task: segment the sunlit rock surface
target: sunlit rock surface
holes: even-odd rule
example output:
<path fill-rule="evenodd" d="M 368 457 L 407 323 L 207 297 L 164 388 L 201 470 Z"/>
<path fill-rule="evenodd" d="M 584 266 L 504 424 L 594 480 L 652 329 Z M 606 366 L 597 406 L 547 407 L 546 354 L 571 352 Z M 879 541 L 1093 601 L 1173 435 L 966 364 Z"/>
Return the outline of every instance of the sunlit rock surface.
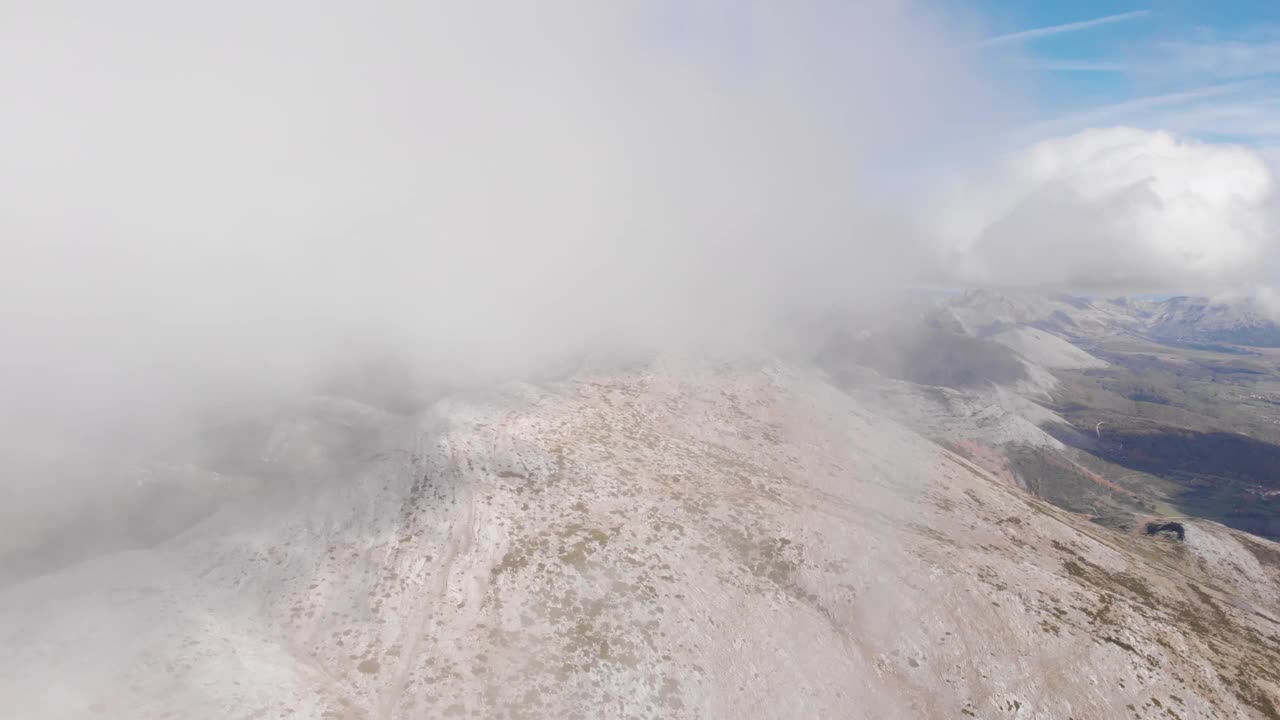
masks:
<path fill-rule="evenodd" d="M 289 459 L 303 469 L 225 505 L 190 529 L 150 547 L 95 556 L 54 573 L 11 584 L 0 596 L 0 694 L 14 718 L 408 718 L 483 717 L 1197 718 L 1280 717 L 1280 547 L 1209 523 L 1188 522 L 1186 543 L 1107 530 L 1034 499 L 824 382 L 818 374 L 789 367 L 690 367 L 671 362 L 624 374 L 585 375 L 551 386 L 511 386 L 489 395 L 445 400 L 418 417 L 354 413 L 353 429 L 376 426 L 378 443 L 354 443 L 341 472 L 328 472 L 318 445 L 333 441 L 303 420 L 284 422 L 270 433 L 270 460 Z"/>

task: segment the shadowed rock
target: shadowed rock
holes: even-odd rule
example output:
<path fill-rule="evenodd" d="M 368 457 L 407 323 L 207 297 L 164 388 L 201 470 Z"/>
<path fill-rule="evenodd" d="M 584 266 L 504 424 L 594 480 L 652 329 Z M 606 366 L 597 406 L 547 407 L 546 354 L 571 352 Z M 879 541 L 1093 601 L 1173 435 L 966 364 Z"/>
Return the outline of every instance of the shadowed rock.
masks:
<path fill-rule="evenodd" d="M 1162 523 L 1156 522 L 1151 522 L 1147 524 L 1145 531 L 1147 535 L 1167 534 L 1174 533 L 1179 541 L 1185 541 L 1185 530 L 1182 524 L 1175 522 Z"/>

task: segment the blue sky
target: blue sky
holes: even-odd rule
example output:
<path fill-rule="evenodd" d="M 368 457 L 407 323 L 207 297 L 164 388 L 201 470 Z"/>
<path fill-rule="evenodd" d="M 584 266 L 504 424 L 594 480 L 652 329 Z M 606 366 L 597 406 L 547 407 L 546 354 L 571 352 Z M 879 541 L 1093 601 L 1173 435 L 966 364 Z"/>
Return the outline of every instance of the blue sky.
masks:
<path fill-rule="evenodd" d="M 1033 135 L 1055 134 L 1093 125 L 1124 125 L 1167 129 L 1204 140 L 1248 144 L 1272 154 L 1280 151 L 1280 0 L 1161 0 L 1145 3 L 1126 0 L 1082 0 L 1066 2 L 1043 0 L 979 0 L 978 8 L 991 34 L 981 50 L 986 61 L 1022 80 L 1029 89 L 1035 110 Z"/>

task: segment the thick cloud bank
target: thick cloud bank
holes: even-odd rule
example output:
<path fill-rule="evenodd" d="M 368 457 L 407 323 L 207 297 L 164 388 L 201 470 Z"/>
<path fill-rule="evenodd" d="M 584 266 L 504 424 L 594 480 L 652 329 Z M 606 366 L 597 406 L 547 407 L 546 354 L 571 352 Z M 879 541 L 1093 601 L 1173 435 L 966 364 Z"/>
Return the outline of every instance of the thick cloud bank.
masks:
<path fill-rule="evenodd" d="M 939 19 L 901 1 L 773 3 L 552 1 L 175 3 L 141 0 L 110 3 L 53 0 L 8 9 L 0 26 L 0 157 L 0 323 L 6 334 L 0 361 L 0 433 L 7 441 L 44 422 L 103 428 L 142 416 L 161 419 L 232 395 L 288 391 L 374 350 L 409 359 L 412 366 L 445 383 L 511 377 L 577 352 L 708 342 L 750 342 L 771 316 L 794 304 L 844 304 L 913 270 L 901 225 L 864 198 L 864 168 L 920 147 L 989 105 L 967 53 Z"/>
<path fill-rule="evenodd" d="M 1117 128 L 1090 130 L 1067 137 L 1042 141 L 1010 158 L 994 179 L 965 186 L 948 197 L 946 208 L 936 218 L 945 254 L 968 282 L 1057 286 L 1114 291 L 1151 290 L 1198 291 L 1255 278 L 1274 250 L 1275 181 L 1262 158 L 1247 148 L 1191 142 L 1163 132 Z"/>
<path fill-rule="evenodd" d="M 416 370 L 449 384 L 516 376 L 577 353 L 705 344 L 758 346 L 780 316 L 797 307 L 848 307 L 937 267 L 939 257 L 914 230 L 922 199 L 886 191 L 885 168 L 919 167 L 958 141 L 971 149 L 1003 104 L 973 63 L 971 38 L 956 37 L 953 23 L 908 2 L 587 2 L 258 3 L 240 0 L 194 6 L 143 0 L 103 3 L 54 0 L 7 11 L 0 27 L 0 92 L 10 101 L 0 121 L 0 314 L 6 349 L 0 356 L 0 447 L 31 448 L 29 429 L 110 428 L 144 417 L 156 423 L 210 403 L 298 389 L 377 351 L 407 359 Z M 1271 178 L 1252 154 L 1133 131 L 1099 131 L 1039 145 L 1011 162 L 998 180 L 958 193 L 938 224 L 946 240 L 940 264 L 976 281 L 1134 285 L 1229 279 L 1253 267 L 1266 248 Z"/>
<path fill-rule="evenodd" d="M 858 199 L 868 158 L 932 133 L 926 108 L 953 100 L 967 83 L 961 56 L 925 17 L 896 2 L 802 4 L 793 10 L 714 3 L 220 3 L 197 8 L 130 0 L 109 7 L 64 1 L 9 15 L 0 34 L 0 88 L 13 102 L 0 119 L 0 286 L 9 325 L 41 366 L 91 350 L 101 367 L 122 351 L 147 370 L 293 367 L 348 335 L 396 338 L 463 368 L 611 335 L 650 340 L 730 323 L 803 295 L 840 293 L 892 265 L 872 213 Z"/>

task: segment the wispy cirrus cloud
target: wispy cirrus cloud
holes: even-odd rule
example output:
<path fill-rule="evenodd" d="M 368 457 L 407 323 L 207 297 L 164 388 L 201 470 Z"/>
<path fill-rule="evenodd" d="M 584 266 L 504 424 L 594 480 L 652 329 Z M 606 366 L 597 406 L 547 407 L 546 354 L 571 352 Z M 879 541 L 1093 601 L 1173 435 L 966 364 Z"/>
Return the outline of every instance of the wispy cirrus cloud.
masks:
<path fill-rule="evenodd" d="M 1249 83 L 1237 82 L 1227 82 L 1200 87 L 1189 90 L 1143 96 L 1119 102 L 1093 106 L 1024 127 L 1017 135 L 1028 140 L 1071 133 L 1087 128 L 1118 124 L 1159 127 L 1160 123 L 1142 122 L 1152 119 L 1156 113 L 1172 108 L 1185 108 L 1210 99 L 1227 97 L 1247 89 Z"/>
<path fill-rule="evenodd" d="M 1034 70 L 1073 72 L 1124 72 L 1130 69 L 1128 65 L 1121 62 L 1067 59 L 1035 58 L 1017 64 L 1021 67 Z"/>
<path fill-rule="evenodd" d="M 1280 25 L 1266 25 L 1251 28 L 1242 33 L 1201 30 L 1192 37 L 1161 37 L 1144 40 L 1131 40 L 1115 51 L 1093 56 L 1056 57 L 1032 53 L 1009 61 L 1031 69 L 1050 71 L 1076 71 L 1127 72 L 1147 83 L 1163 81 L 1168 85 L 1280 75 Z M 984 45 L 995 44 L 1005 38 L 1010 38 L 1009 43 L 1027 32 L 1040 33 L 1034 30 L 1002 36 L 985 41 Z M 1041 29 L 1047 32 L 1066 32 L 1062 28 L 1075 29 L 1070 25 Z"/>
<path fill-rule="evenodd" d="M 1207 135 L 1245 139 L 1269 144 L 1280 142 L 1280 99 L 1274 98 L 1261 99 L 1252 94 L 1175 109 L 1162 117 L 1162 123 L 1170 129 L 1184 134 Z"/>
<path fill-rule="evenodd" d="M 1236 37 L 1211 37 L 1192 41 L 1172 40 L 1159 42 L 1151 49 L 1149 71 L 1181 76 L 1228 78 L 1255 77 L 1280 73 L 1280 28 L 1276 27 L 1253 28 L 1247 35 Z"/>
<path fill-rule="evenodd" d="M 1043 123 L 1047 128 L 1073 130 L 1119 122 L 1154 129 L 1164 129 L 1204 139 L 1260 146 L 1274 145 L 1280 138 L 1280 26 L 1260 26 L 1241 32 L 1199 30 L 1186 37 L 1166 37 L 1129 46 L 1121 57 L 1105 56 L 1064 60 L 1032 56 L 1025 61 L 1025 66 L 1042 72 L 1065 71 L 1113 72 L 1127 77 L 1132 86 L 1148 89 L 1148 94 L 1126 100 L 1084 107 Z"/>
<path fill-rule="evenodd" d="M 1049 36 L 1080 31 L 1121 22 L 1144 18 L 1150 16 L 1150 10 L 1137 10 L 1087 20 L 1029 29 L 999 35 L 988 38 L 979 44 L 983 47 L 988 47 L 1014 44 Z"/>

